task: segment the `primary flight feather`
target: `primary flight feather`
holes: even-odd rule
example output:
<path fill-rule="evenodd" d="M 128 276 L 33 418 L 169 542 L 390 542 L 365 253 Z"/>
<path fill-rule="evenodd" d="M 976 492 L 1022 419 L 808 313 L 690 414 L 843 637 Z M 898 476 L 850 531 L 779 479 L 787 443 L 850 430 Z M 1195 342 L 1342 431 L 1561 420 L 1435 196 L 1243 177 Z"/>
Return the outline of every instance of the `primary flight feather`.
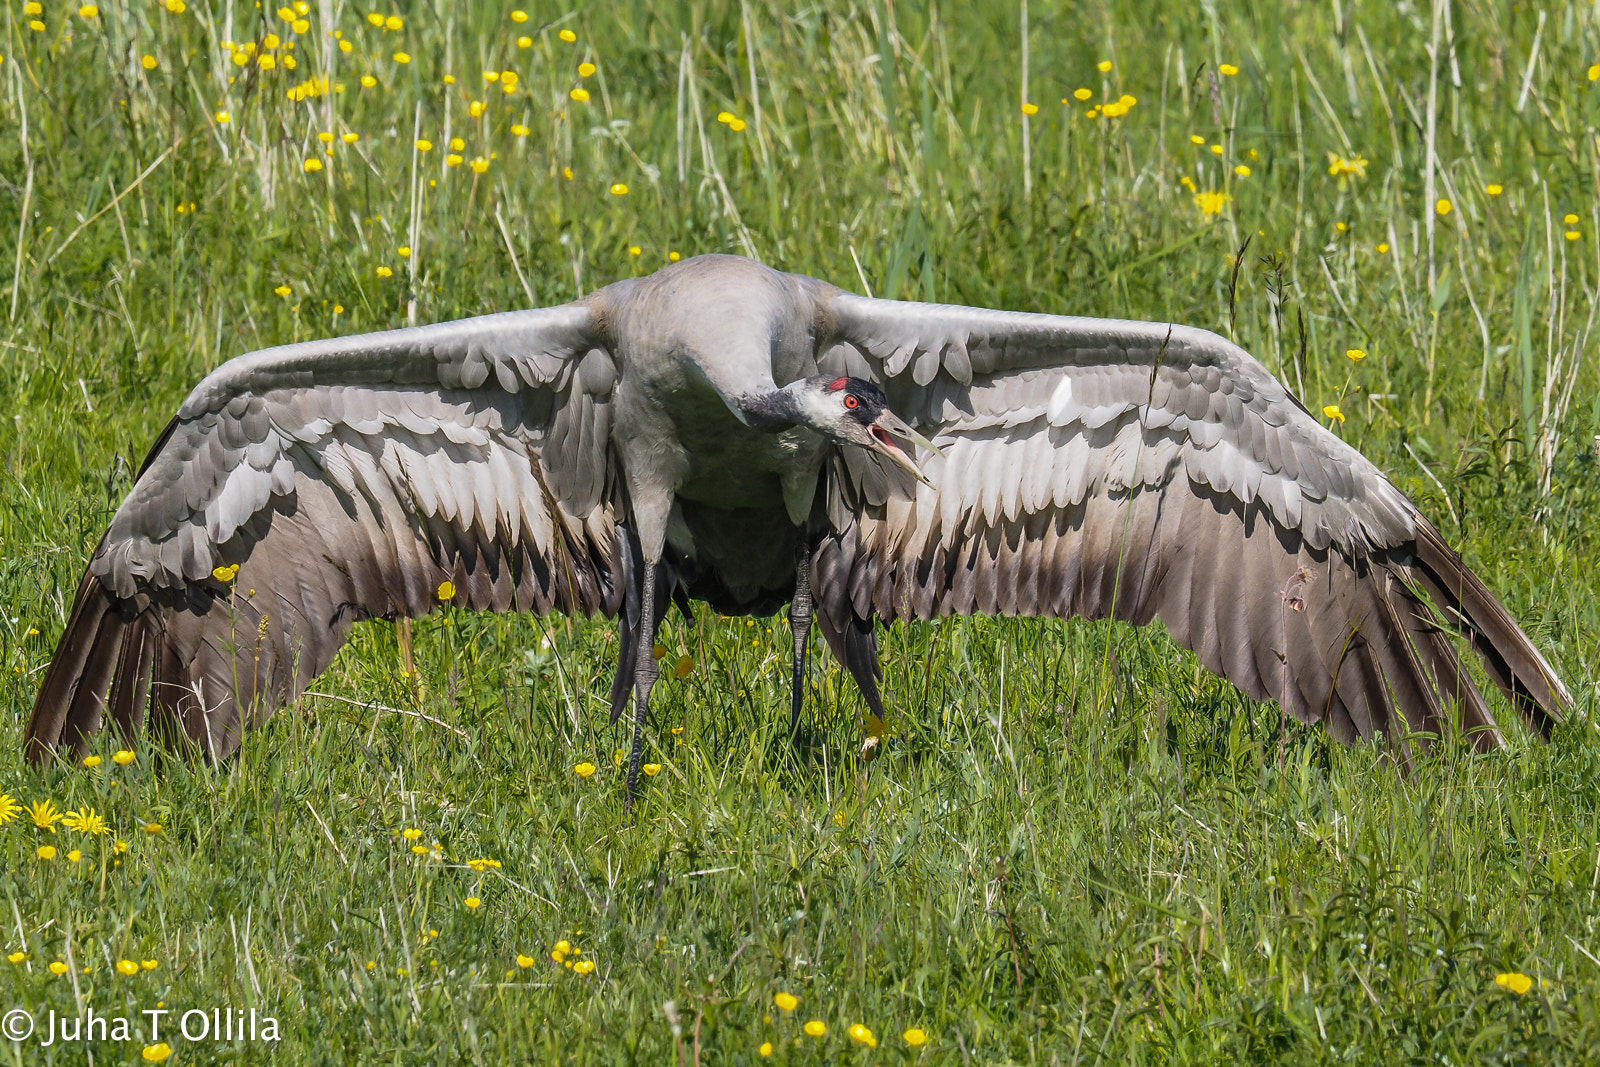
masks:
<path fill-rule="evenodd" d="M 790 600 L 795 634 L 795 715 L 811 618 L 880 714 L 874 621 L 971 613 L 1159 619 L 1207 668 L 1344 740 L 1446 729 L 1454 710 L 1480 748 L 1501 742 L 1492 714 L 1457 655 L 1446 626 L 1462 632 L 1496 682 L 1542 734 L 1571 700 L 1554 671 L 1490 592 L 1383 473 L 1319 423 L 1251 356 L 1219 336 L 1187 327 L 874 300 L 735 257 L 705 256 L 605 288 L 567 306 L 262 350 L 228 362 L 200 383 L 160 438 L 90 561 L 25 734 L 31 757 L 82 748 L 107 715 L 124 735 L 139 729 L 147 712 L 218 759 L 235 749 L 244 730 L 305 690 L 359 619 L 419 617 L 445 597 L 463 608 L 618 614 L 623 630 L 612 718 L 633 698 L 636 725 L 628 788 L 635 782 L 655 662 L 647 653 L 671 595 L 685 591 L 726 611 L 769 611 Z"/>

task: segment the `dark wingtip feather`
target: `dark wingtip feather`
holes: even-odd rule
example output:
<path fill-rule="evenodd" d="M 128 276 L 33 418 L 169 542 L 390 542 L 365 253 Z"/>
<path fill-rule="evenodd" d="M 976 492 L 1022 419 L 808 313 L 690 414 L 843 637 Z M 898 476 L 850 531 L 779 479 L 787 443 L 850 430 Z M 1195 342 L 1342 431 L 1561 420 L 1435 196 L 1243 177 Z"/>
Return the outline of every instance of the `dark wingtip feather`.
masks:
<path fill-rule="evenodd" d="M 104 693 L 93 693 L 93 678 L 89 687 L 83 686 L 86 676 L 100 677 L 106 672 L 105 656 L 96 661 L 95 650 L 103 646 L 113 632 L 119 637 L 125 624 L 115 599 L 92 574 L 84 574 L 69 619 L 42 684 L 24 734 L 25 753 L 30 762 L 39 765 L 47 762 L 65 739 L 74 744 L 81 743 L 84 712 L 90 701 L 103 699 Z M 78 736 L 65 738 L 70 718 L 78 728 Z"/>

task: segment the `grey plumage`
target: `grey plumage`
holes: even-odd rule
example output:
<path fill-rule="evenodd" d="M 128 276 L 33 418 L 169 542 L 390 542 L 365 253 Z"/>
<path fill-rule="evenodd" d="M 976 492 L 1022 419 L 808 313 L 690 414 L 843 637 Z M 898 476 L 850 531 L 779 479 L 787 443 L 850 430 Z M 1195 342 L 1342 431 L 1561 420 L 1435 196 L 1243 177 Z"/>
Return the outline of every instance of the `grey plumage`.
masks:
<path fill-rule="evenodd" d="M 1213 334 L 1184 327 L 871 300 L 731 257 L 700 257 L 560 307 L 272 349 L 231 360 L 199 385 L 162 436 L 92 559 L 27 731 L 32 756 L 83 745 L 106 712 L 123 731 L 136 730 L 149 703 L 163 722 L 219 757 L 234 749 L 244 728 L 294 696 L 330 661 L 355 619 L 423 615 L 448 579 L 467 608 L 623 614 L 623 659 L 611 702 L 618 713 L 631 690 L 641 723 L 655 669 L 646 649 L 675 586 L 731 611 L 771 610 L 793 595 L 800 655 L 812 596 L 824 635 L 878 709 L 873 620 L 975 613 L 1158 619 L 1210 669 L 1347 741 L 1409 729 L 1443 730 L 1454 704 L 1480 746 L 1499 742 L 1493 718 L 1440 625 L 1459 627 L 1534 726 L 1545 732 L 1571 699 L 1535 647 L 1408 500 L 1375 467 L 1317 422 L 1248 354 Z M 914 464 L 894 441 L 926 442 L 939 446 Z"/>

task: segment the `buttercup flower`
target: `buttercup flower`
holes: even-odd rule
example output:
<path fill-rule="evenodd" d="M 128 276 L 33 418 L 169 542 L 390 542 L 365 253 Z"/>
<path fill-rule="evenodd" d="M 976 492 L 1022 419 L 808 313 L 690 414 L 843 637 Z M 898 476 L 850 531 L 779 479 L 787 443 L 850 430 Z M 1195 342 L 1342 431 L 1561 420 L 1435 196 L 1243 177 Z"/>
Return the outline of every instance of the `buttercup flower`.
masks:
<path fill-rule="evenodd" d="M 585 761 L 578 764 L 574 767 L 574 772 L 581 777 L 586 778 L 591 777 L 595 772 L 597 768 L 592 762 Z"/>
<path fill-rule="evenodd" d="M 923 1045 L 927 1042 L 928 1038 L 926 1034 L 922 1029 L 913 1027 L 903 1032 L 902 1037 L 906 1044 L 915 1047 L 919 1047 Z"/>
<path fill-rule="evenodd" d="M 852 1040 L 869 1048 L 877 1047 L 877 1041 L 871 1030 L 863 1024 L 857 1023 L 849 1027 L 847 1033 Z"/>
<path fill-rule="evenodd" d="M 1325 405 L 1322 410 L 1324 418 L 1341 423 L 1346 421 L 1344 415 L 1337 404 Z"/>
<path fill-rule="evenodd" d="M 1532 978 L 1517 972 L 1499 973 L 1495 978 L 1495 984 L 1519 996 L 1526 994 L 1532 988 Z"/>
<path fill-rule="evenodd" d="M 112 757 L 114 763 L 120 766 L 126 766 L 134 762 L 136 758 L 136 754 L 130 750 L 118 750 Z"/>
<path fill-rule="evenodd" d="M 1239 72 L 1239 68 L 1232 64 L 1224 63 L 1219 65 L 1218 69 L 1221 74 L 1231 77 L 1235 75 Z"/>
<path fill-rule="evenodd" d="M 1345 354 L 1352 362 L 1358 362 L 1366 358 L 1367 353 L 1363 350 L 1358 348 L 1349 348 Z"/>
<path fill-rule="evenodd" d="M 805 1033 L 815 1038 L 819 1038 L 825 1035 L 827 1030 L 826 1024 L 820 1020 L 810 1020 L 804 1024 L 803 1029 Z"/>
<path fill-rule="evenodd" d="M 130 976 L 138 974 L 140 970 L 139 964 L 131 960 L 123 959 L 116 962 L 116 970 L 125 976 Z"/>
<path fill-rule="evenodd" d="M 450 601 L 456 596 L 457 590 L 452 581 L 446 580 L 441 583 L 436 590 L 437 596 L 440 601 Z M 409 248 L 405 251 L 409 252 Z"/>
<path fill-rule="evenodd" d="M 778 1007 L 786 1012 L 793 1011 L 799 1003 L 798 998 L 787 992 L 780 992 L 774 995 L 774 1002 Z"/>

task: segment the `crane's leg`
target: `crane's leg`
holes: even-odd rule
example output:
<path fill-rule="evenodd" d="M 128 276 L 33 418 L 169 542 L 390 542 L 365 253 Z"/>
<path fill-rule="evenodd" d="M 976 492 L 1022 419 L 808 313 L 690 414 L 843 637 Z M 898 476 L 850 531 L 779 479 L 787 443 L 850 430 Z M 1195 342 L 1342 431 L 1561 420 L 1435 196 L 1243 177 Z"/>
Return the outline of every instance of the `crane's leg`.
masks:
<path fill-rule="evenodd" d="M 810 565 L 807 539 L 802 535 L 796 550 L 796 584 L 790 608 L 790 619 L 794 645 L 792 684 L 791 723 L 791 744 L 797 738 L 803 702 L 808 639 L 813 613 L 813 604 L 810 586 Z"/>
<path fill-rule="evenodd" d="M 643 731 L 647 721 L 649 694 L 660 672 L 652 651 L 660 618 L 656 608 L 658 598 L 657 577 L 660 567 L 659 560 L 645 560 L 641 593 L 640 626 L 635 647 L 634 685 L 635 711 L 633 743 L 628 765 L 626 796 L 626 806 L 631 811 L 641 764 Z"/>

